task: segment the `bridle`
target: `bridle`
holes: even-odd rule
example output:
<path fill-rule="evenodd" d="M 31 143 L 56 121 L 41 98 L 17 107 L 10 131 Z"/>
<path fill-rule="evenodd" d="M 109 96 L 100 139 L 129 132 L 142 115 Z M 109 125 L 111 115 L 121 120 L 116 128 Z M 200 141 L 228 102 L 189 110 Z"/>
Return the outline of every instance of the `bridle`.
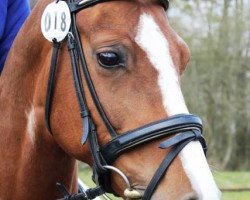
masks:
<path fill-rule="evenodd" d="M 117 133 L 110 122 L 100 102 L 90 75 L 88 69 L 83 51 L 82 44 L 76 24 L 76 14 L 83 9 L 108 0 L 100 0 L 78 1 L 68 0 L 67 3 L 71 13 L 71 26 L 70 31 L 67 37 L 68 50 L 70 55 L 73 78 L 76 95 L 78 100 L 83 127 L 83 134 L 81 140 L 82 145 L 88 142 L 93 159 L 93 179 L 98 187 L 90 189 L 79 194 L 70 195 L 59 185 L 64 192 L 64 199 L 92 199 L 107 192 L 115 194 L 111 186 L 110 175 L 110 169 L 119 174 L 126 182 L 128 186 L 126 190 L 128 194 L 124 196 L 131 198 L 137 198 L 140 196 L 131 196 L 131 192 L 136 192 L 130 185 L 127 177 L 118 169 L 111 166 L 120 155 L 136 147 L 157 139 L 172 136 L 171 138 L 161 142 L 159 147 L 163 149 L 172 147 L 170 152 L 164 159 L 155 173 L 145 191 L 144 195 L 140 198 L 143 200 L 149 200 L 154 192 L 171 163 L 181 150 L 190 142 L 196 140 L 200 141 L 205 153 L 206 151 L 206 143 L 202 135 L 202 123 L 199 117 L 189 114 L 182 114 L 173 116 L 169 118 L 154 122 L 119 135 Z M 81 76 L 82 71 L 93 101 L 112 139 L 112 140 L 100 148 L 97 136 L 96 127 L 88 108 Z M 61 43 L 53 39 L 53 50 L 49 75 L 45 108 L 45 117 L 47 127 L 51 134 L 50 119 L 51 103 L 53 99 L 53 94 L 57 62 Z M 168 0 L 159 0 L 167 11 L 169 4 Z"/>

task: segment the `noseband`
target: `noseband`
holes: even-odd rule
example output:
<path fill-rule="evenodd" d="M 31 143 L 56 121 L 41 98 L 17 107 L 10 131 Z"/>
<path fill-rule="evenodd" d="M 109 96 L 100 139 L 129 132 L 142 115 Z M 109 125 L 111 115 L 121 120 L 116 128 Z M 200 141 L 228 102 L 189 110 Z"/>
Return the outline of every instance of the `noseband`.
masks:
<path fill-rule="evenodd" d="M 88 142 L 93 159 L 93 179 L 97 186 L 96 188 L 90 189 L 79 194 L 71 195 L 65 193 L 65 199 L 69 199 L 74 200 L 79 199 L 92 199 L 105 193 L 115 193 L 111 187 L 110 174 L 110 169 L 121 175 L 128 185 L 127 192 L 135 192 L 130 185 L 126 176 L 119 170 L 111 166 L 119 156 L 127 151 L 157 139 L 173 136 L 159 144 L 159 148 L 165 149 L 171 147 L 170 153 L 166 156 L 155 173 L 145 191 L 144 195 L 140 198 L 143 200 L 150 200 L 154 192 L 171 163 L 181 150 L 190 142 L 196 140 L 200 141 L 205 152 L 206 152 L 206 143 L 202 135 L 202 123 L 199 117 L 189 114 L 176 115 L 166 119 L 160 120 L 128 132 L 118 135 L 109 120 L 100 102 L 90 75 L 88 69 L 83 51 L 83 47 L 76 24 L 76 14 L 83 9 L 108 0 L 100 0 L 78 1 L 68 0 L 67 2 L 71 15 L 71 24 L 70 31 L 67 38 L 68 49 L 70 57 L 75 90 L 79 104 L 83 127 L 83 132 L 81 140 L 82 145 Z M 93 101 L 108 131 L 112 138 L 112 140 L 100 148 L 97 136 L 96 127 L 88 108 L 81 76 L 82 71 Z M 53 99 L 53 94 L 56 72 L 56 68 L 60 46 L 60 42 L 53 40 L 53 50 L 49 75 L 45 108 L 45 116 L 47 128 L 51 133 L 50 120 L 51 102 Z M 169 4 L 168 0 L 160 0 L 165 10 L 167 10 Z M 131 196 L 125 192 L 125 197 L 134 198 Z"/>

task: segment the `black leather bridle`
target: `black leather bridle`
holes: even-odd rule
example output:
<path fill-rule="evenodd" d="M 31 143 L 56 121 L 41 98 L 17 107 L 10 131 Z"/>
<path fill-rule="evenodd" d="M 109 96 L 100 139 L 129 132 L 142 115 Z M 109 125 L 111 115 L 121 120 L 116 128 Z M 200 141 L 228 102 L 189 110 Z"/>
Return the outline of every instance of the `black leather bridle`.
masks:
<path fill-rule="evenodd" d="M 205 152 L 206 152 L 206 143 L 202 135 L 202 123 L 199 117 L 189 114 L 182 114 L 173 116 L 169 118 L 158 121 L 152 123 L 128 132 L 118 135 L 109 120 L 100 102 L 90 75 L 87 66 L 83 51 L 82 44 L 76 24 L 76 14 L 83 9 L 108 0 L 98 0 L 80 1 L 68 0 L 67 3 L 71 13 L 71 27 L 67 38 L 68 48 L 71 60 L 71 64 L 75 90 L 79 104 L 83 127 L 83 131 L 81 143 L 84 144 L 88 141 L 93 159 L 93 179 L 97 185 L 97 187 L 83 192 L 79 194 L 70 195 L 65 192 L 65 199 L 69 199 L 74 200 L 79 199 L 92 199 L 106 192 L 115 193 L 111 187 L 110 174 L 109 170 L 103 166 L 110 165 L 123 153 L 136 147 L 157 139 L 172 136 L 168 139 L 160 143 L 159 147 L 163 149 L 172 147 L 171 151 L 164 159 L 155 173 L 144 193 L 142 200 L 149 200 L 157 187 L 170 164 L 182 149 L 190 142 L 196 140 L 200 141 Z M 81 69 L 85 79 L 93 101 L 108 131 L 112 138 L 112 140 L 100 148 L 97 136 L 96 127 L 89 110 L 87 104 L 81 74 Z M 53 50 L 49 75 L 45 111 L 46 124 L 48 129 L 51 133 L 50 120 L 51 103 L 53 99 L 53 94 L 57 63 L 60 46 L 60 43 L 53 39 Z M 168 0 L 159 0 L 167 11 L 169 4 Z"/>

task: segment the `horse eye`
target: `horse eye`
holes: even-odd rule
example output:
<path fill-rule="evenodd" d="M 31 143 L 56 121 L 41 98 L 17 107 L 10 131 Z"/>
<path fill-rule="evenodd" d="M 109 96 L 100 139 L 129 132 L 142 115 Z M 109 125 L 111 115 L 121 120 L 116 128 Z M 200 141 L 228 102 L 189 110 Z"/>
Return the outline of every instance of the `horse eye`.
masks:
<path fill-rule="evenodd" d="M 123 63 L 121 58 L 117 53 L 113 52 L 109 51 L 111 52 L 102 52 L 97 54 L 98 64 L 99 62 L 100 66 L 105 67 L 103 68 L 111 69 L 116 67 L 120 67 L 124 66 L 124 63 Z"/>

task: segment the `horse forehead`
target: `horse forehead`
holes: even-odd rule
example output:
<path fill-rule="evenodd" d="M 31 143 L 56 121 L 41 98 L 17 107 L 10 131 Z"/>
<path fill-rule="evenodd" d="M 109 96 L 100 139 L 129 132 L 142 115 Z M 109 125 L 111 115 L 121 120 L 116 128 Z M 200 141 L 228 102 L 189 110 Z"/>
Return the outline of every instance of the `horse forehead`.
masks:
<path fill-rule="evenodd" d="M 88 20 L 89 21 L 95 25 L 101 24 L 106 22 L 111 23 L 111 24 L 120 22 L 125 21 L 129 24 L 134 17 L 133 15 L 135 15 L 138 13 L 137 10 L 136 2 L 132 1 L 108 1 L 106 2 L 97 4 L 89 9 L 84 10 L 80 11 L 78 15 L 82 16 L 81 18 L 84 22 L 88 24 Z M 128 17 L 131 17 L 131 16 L 133 17 L 128 19 Z"/>

